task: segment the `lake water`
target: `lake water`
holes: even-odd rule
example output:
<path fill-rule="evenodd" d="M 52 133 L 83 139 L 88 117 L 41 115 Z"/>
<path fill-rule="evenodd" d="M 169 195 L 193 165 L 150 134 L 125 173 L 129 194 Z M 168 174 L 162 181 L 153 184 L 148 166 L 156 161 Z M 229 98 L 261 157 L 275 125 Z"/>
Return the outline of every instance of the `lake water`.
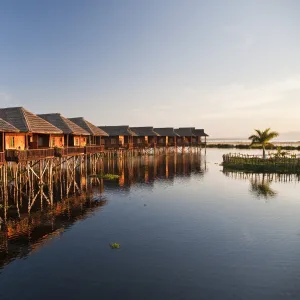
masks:
<path fill-rule="evenodd" d="M 16 219 L 12 206 L 9 232 L 2 232 L 0 247 L 0 299 L 44 300 L 63 299 L 215 299 L 252 299 L 259 300 L 300 299 L 300 193 L 299 176 L 261 175 L 224 172 L 220 165 L 223 153 L 232 152 L 222 149 L 208 149 L 206 154 L 181 155 L 165 157 L 136 158 L 131 162 L 116 162 L 104 165 L 107 172 L 120 174 L 119 181 L 105 181 L 93 186 L 88 193 L 58 201 L 50 214 L 45 207 L 43 213 L 37 209 L 29 218 L 25 210 Z M 111 249 L 109 244 L 115 242 L 120 243 L 120 249 Z"/>

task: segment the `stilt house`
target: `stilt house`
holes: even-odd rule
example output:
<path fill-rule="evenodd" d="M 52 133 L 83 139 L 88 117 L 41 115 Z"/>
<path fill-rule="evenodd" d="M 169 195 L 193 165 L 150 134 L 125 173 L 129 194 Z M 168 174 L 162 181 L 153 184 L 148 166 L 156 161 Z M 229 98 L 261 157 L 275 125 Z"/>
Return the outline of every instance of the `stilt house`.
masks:
<path fill-rule="evenodd" d="M 14 143 L 9 143 L 9 150 L 18 150 L 18 152 L 14 151 L 7 151 L 6 155 L 8 160 L 16 161 L 25 160 L 34 160 L 54 156 L 54 147 L 60 145 L 63 138 L 63 132 L 58 128 L 51 124 L 47 121 L 28 111 L 22 107 L 14 107 L 10 108 L 4 108 L 0 109 L 0 117 L 18 129 L 19 133 Z M 54 142 L 52 142 L 54 137 Z"/>
<path fill-rule="evenodd" d="M 133 147 L 133 137 L 137 135 L 136 134 L 130 130 L 129 126 L 127 125 L 124 125 L 120 126 L 100 126 L 98 127 L 109 135 L 105 139 L 105 147 L 108 149 L 117 149 L 121 148 L 132 149 Z"/>
<path fill-rule="evenodd" d="M 158 140 L 157 146 L 166 147 L 164 146 L 169 146 L 171 147 L 176 146 L 178 134 L 173 130 L 175 129 L 171 127 L 167 127 L 165 128 L 154 128 L 153 130 L 159 135 Z"/>
<path fill-rule="evenodd" d="M 159 134 L 154 131 L 153 128 L 154 127 L 130 127 L 130 130 L 137 135 L 133 137 L 133 141 L 134 147 L 154 147 L 156 146 Z"/>

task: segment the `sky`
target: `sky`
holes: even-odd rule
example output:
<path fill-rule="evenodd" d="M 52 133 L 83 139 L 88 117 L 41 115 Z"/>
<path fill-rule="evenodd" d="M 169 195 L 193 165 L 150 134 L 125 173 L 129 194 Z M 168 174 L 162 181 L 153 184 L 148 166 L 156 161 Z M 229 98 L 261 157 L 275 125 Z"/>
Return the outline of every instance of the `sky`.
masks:
<path fill-rule="evenodd" d="M 121 125 L 165 127 L 192 127 L 203 128 L 212 138 L 231 137 L 248 137 L 255 128 L 271 128 L 280 132 L 300 131 L 300 1 L 282 0 L 238 1 L 162 0 L 0 0 L 0 107 L 22 106 L 34 113 L 45 113 L 58 112 L 67 117 L 83 116 L 96 125 Z"/>

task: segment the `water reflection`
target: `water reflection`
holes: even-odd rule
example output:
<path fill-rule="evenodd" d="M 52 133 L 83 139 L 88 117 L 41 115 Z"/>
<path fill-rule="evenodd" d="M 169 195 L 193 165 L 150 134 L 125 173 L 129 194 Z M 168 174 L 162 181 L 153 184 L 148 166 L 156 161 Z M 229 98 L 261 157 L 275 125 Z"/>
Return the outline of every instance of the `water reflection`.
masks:
<path fill-rule="evenodd" d="M 296 182 L 300 182 L 300 178 L 299 174 L 289 174 L 267 173 L 247 173 L 243 172 L 227 171 L 223 170 L 224 175 L 231 178 L 240 180 L 249 181 L 249 192 L 257 198 L 262 199 L 268 200 L 269 199 L 274 198 L 279 194 L 275 189 L 271 187 L 272 183 L 281 183 Z"/>
<path fill-rule="evenodd" d="M 169 184 L 174 184 L 174 177 L 189 177 L 193 174 L 202 177 L 206 171 L 205 157 L 195 154 L 183 154 L 181 155 L 159 156 L 148 156 L 122 160 L 117 158 L 113 160 L 103 160 L 93 171 L 99 174 L 104 173 L 118 174 L 120 179 L 106 182 L 93 174 L 86 174 L 78 172 L 72 176 L 62 172 L 51 185 L 39 186 L 28 186 L 27 184 L 22 188 L 14 183 L 8 186 L 0 186 L 0 268 L 18 258 L 24 258 L 32 251 L 38 249 L 55 236 L 60 235 L 77 221 L 88 217 L 91 213 L 107 204 L 105 190 L 121 189 L 127 192 L 134 186 L 142 185 L 152 190 L 155 180 Z"/>

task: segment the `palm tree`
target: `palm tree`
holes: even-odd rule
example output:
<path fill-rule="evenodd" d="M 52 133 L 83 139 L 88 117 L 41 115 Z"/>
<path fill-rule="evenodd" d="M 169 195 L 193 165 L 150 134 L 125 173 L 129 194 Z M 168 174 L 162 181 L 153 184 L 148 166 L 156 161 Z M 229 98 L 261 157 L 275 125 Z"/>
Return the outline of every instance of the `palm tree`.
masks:
<path fill-rule="evenodd" d="M 265 147 L 269 145 L 273 145 L 270 142 L 270 140 L 278 136 L 279 134 L 279 133 L 274 131 L 270 131 L 270 128 L 268 128 L 263 131 L 256 129 L 255 128 L 256 134 L 250 136 L 249 139 L 252 140 L 251 145 L 261 145 L 263 149 L 263 158 L 265 158 Z"/>

